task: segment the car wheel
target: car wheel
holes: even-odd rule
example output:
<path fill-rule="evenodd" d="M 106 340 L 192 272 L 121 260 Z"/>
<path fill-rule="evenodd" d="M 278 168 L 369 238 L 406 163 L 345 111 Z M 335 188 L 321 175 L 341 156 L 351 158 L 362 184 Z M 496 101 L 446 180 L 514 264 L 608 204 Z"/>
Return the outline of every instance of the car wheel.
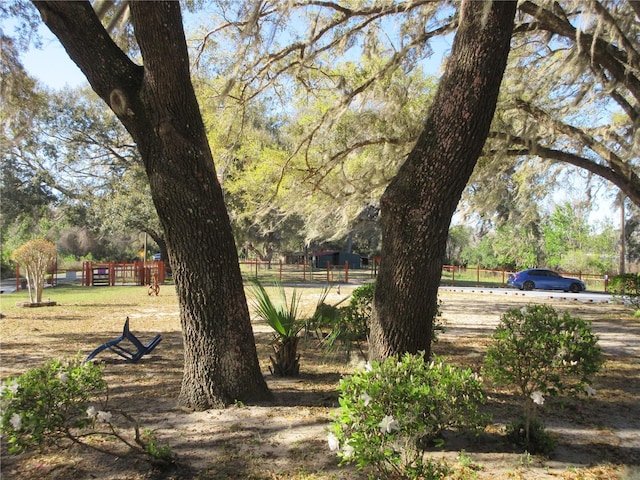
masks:
<path fill-rule="evenodd" d="M 573 293 L 578 293 L 582 291 L 582 289 L 580 285 L 576 283 L 574 283 L 570 285 L 570 291 Z"/>
<path fill-rule="evenodd" d="M 535 286 L 533 282 L 531 281 L 526 281 L 525 283 L 524 281 L 523 288 L 525 290 L 533 290 Z"/>

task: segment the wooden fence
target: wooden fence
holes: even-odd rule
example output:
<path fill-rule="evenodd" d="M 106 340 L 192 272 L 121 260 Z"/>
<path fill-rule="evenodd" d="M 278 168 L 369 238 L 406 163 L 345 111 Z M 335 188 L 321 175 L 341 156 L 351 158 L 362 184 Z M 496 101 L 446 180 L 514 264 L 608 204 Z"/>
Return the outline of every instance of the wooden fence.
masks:
<path fill-rule="evenodd" d="M 473 267 L 469 268 L 444 264 L 441 279 L 441 285 L 454 286 L 492 286 L 507 287 L 507 281 L 510 274 L 515 273 L 514 271 L 504 269 L 500 270 L 485 269 L 478 267 Z M 599 291 L 606 292 L 608 285 L 608 276 L 604 275 L 592 274 L 562 272 L 561 275 L 567 277 L 578 278 L 585 282 L 588 291 Z"/>
<path fill-rule="evenodd" d="M 102 286 L 129 285 L 151 285 L 155 277 L 157 282 L 161 284 L 165 281 L 166 275 L 166 269 L 163 261 L 144 262 L 140 261 L 130 263 L 118 263 L 114 262 L 102 263 L 84 262 L 82 268 L 82 280 L 81 284 L 84 286 Z"/>
<path fill-rule="evenodd" d="M 375 262 L 365 268 L 357 269 L 351 269 L 347 262 L 343 265 L 329 265 L 325 268 L 314 268 L 309 264 L 285 264 L 281 262 L 264 262 L 252 260 L 240 262 L 242 275 L 245 280 L 254 278 L 264 282 L 297 283 L 360 283 L 373 280 L 377 276 L 379 265 Z M 485 269 L 478 267 L 469 268 L 450 265 L 444 265 L 442 270 L 441 285 L 448 286 L 468 286 L 507 287 L 507 280 L 513 271 L 503 269 L 499 270 Z M 572 273 L 562 273 L 563 276 L 578 278 L 584 281 L 589 291 L 607 291 L 607 281 L 605 276 L 594 274 Z"/>
<path fill-rule="evenodd" d="M 342 265 L 329 265 L 320 269 L 308 263 L 289 264 L 281 261 L 271 262 L 249 260 L 240 262 L 241 273 L 245 280 L 257 279 L 263 282 L 296 283 L 315 283 L 319 284 L 334 283 L 361 283 L 372 281 L 377 275 L 379 267 L 377 260 L 367 266 L 359 269 L 350 268 L 348 262 Z M 168 276 L 164 261 L 143 262 L 138 261 L 131 263 L 119 263 L 115 262 L 103 263 L 83 262 L 81 284 L 85 286 L 145 285 L 152 284 L 156 275 L 158 284 L 163 284 Z M 441 286 L 469 286 L 506 287 L 509 275 L 515 272 L 508 270 L 494 270 L 477 267 L 468 268 L 444 264 L 441 277 Z M 579 278 L 584 281 L 589 291 L 607 292 L 608 277 L 596 274 L 568 273 L 564 272 L 563 276 Z M 16 284 L 16 291 L 26 287 L 26 280 L 20 277 L 18 265 Z M 58 273 L 57 268 L 47 275 L 47 284 L 55 285 Z"/>
<path fill-rule="evenodd" d="M 309 263 L 304 262 L 295 264 L 285 263 L 281 261 L 269 262 L 254 260 L 240 261 L 240 268 L 244 280 L 257 279 L 263 282 L 296 283 L 350 283 L 370 280 L 375 277 L 375 270 L 368 268 L 350 269 L 348 261 L 341 265 L 334 265 L 328 264 L 322 268 L 314 267 Z"/>

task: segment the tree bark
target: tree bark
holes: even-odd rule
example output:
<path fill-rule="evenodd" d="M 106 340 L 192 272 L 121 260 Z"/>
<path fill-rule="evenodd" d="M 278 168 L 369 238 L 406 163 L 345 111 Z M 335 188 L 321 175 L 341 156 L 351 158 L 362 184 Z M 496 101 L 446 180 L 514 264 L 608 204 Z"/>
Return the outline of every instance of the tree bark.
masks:
<path fill-rule="evenodd" d="M 381 198 L 382 261 L 376 285 L 370 335 L 370 359 L 377 360 L 405 352 L 430 354 L 433 322 L 437 307 L 437 296 L 449 225 L 460 198 L 484 145 L 494 113 L 502 76 L 506 66 L 516 7 L 515 1 L 480 2 L 464 0 L 461 5 L 460 22 L 450 57 L 424 128 L 414 148 Z"/>
<path fill-rule="evenodd" d="M 130 2 L 131 18 L 144 63 L 138 67 L 111 39 L 88 2 L 72 2 L 34 1 L 45 23 L 59 39 L 73 60 L 84 73 L 95 92 L 106 102 L 123 123 L 138 145 L 150 183 L 152 196 L 163 228 L 179 301 L 184 344 L 184 374 L 179 404 L 198 410 L 229 405 L 235 400 L 246 402 L 268 399 L 270 394 L 260 370 L 234 241 L 229 220 L 196 97 L 190 79 L 188 55 L 179 2 Z"/>

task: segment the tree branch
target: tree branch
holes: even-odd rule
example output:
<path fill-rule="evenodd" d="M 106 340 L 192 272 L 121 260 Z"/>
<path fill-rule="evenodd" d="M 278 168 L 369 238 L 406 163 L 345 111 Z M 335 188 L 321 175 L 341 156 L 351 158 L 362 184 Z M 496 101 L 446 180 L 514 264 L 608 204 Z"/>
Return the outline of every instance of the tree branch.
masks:
<path fill-rule="evenodd" d="M 113 41 L 105 29 L 88 1 L 39 1 L 33 0 L 34 4 L 41 14 L 43 21 L 60 41 L 73 61 L 85 75 L 94 91 L 111 106 L 110 97 L 115 90 L 127 91 L 131 88 L 138 88 L 142 81 L 142 67 L 135 65 L 129 58 Z"/>
<path fill-rule="evenodd" d="M 571 153 L 543 146 L 530 140 L 506 135 L 502 133 L 492 132 L 489 137 L 507 140 L 512 144 L 521 145 L 521 148 L 510 148 L 506 150 L 491 149 L 485 154 L 505 154 L 511 156 L 536 156 L 560 163 L 560 162 L 567 163 L 588 171 L 604 179 L 609 181 L 623 190 L 635 204 L 640 205 L 640 178 L 633 172 L 629 170 L 626 175 L 618 169 L 597 163 L 590 159 Z"/>
<path fill-rule="evenodd" d="M 637 76 L 630 73 L 630 66 L 634 72 L 638 72 L 638 65 L 630 65 L 630 55 L 604 39 L 585 32 L 579 32 L 569 21 L 566 17 L 561 17 L 531 1 L 525 1 L 519 5 L 519 10 L 534 17 L 535 22 L 531 24 L 532 28 L 547 31 L 573 41 L 578 47 L 580 55 L 587 56 L 590 61 L 608 70 L 615 79 L 629 90 L 636 100 L 640 102 L 640 81 Z"/>

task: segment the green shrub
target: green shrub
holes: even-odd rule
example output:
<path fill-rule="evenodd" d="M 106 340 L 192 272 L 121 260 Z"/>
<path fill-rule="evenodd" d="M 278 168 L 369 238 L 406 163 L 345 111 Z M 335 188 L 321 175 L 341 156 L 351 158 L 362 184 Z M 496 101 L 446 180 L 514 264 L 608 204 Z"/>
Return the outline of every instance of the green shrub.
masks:
<path fill-rule="evenodd" d="M 331 427 L 329 446 L 338 453 L 344 463 L 355 463 L 359 469 L 372 468 L 380 478 L 444 478 L 449 469 L 446 464 L 426 458 L 423 451 L 426 446 L 441 442 L 442 431 L 449 429 L 466 429 L 475 430 L 486 424 L 486 419 L 477 409 L 485 401 L 480 378 L 469 369 L 458 368 L 444 363 L 441 359 L 425 360 L 424 356 L 405 354 L 402 358 L 392 357 L 381 363 L 373 362 L 368 368 L 342 380 L 339 387 L 340 397 L 340 408 Z"/>
<path fill-rule="evenodd" d="M 347 306 L 330 305 L 320 302 L 312 319 L 311 328 L 327 332 L 322 341 L 327 352 L 334 352 L 342 345 L 348 358 L 355 344 L 362 356 L 366 358 L 361 344 L 368 338 L 374 299 L 375 283 L 367 283 L 354 289 Z M 439 300 L 433 322 L 432 341 L 436 342 L 440 333 L 444 332 L 444 323 L 441 317 L 440 302 Z"/>
<path fill-rule="evenodd" d="M 6 437 L 11 453 L 18 453 L 30 447 L 47 443 L 56 443 L 63 439 L 69 438 L 71 430 L 88 426 L 91 422 L 86 413 L 89 402 L 104 395 L 107 387 L 102 377 L 102 369 L 93 363 L 82 364 L 78 358 L 67 362 L 56 360 L 47 361 L 42 367 L 30 370 L 18 377 L 10 378 L 6 381 L 0 393 L 1 425 L 3 433 Z"/>
<path fill-rule="evenodd" d="M 497 383 L 516 388 L 523 398 L 524 406 L 524 438 L 523 445 L 529 452 L 548 450 L 548 440 L 538 435 L 532 436 L 532 427 L 537 407 L 545 402 L 544 395 L 554 395 L 565 392 L 576 394 L 584 391 L 590 395 L 596 393 L 590 386 L 592 376 L 599 371 L 603 363 L 602 353 L 597 343 L 597 337 L 592 333 L 590 324 L 581 319 L 572 317 L 566 312 L 561 317 L 553 307 L 546 305 L 530 305 L 519 309 L 510 309 L 501 318 L 500 323 L 492 337 L 485 360 L 486 373 Z M 543 439 L 540 444 L 535 444 L 536 438 Z M 511 429 L 520 431 L 516 423 Z"/>
<path fill-rule="evenodd" d="M 552 452 L 556 445 L 556 442 L 552 435 L 547 431 L 540 419 L 533 417 L 527 422 L 527 418 L 521 418 L 507 425 L 505 431 L 507 437 L 512 443 L 526 448 L 529 453 L 546 455 Z"/>
<path fill-rule="evenodd" d="M 129 447 L 133 452 L 164 463 L 172 462 L 171 447 L 159 445 L 150 433 L 141 436 L 138 422 L 124 411 L 107 410 L 107 385 L 102 376 L 102 367 L 92 363 L 83 363 L 78 357 L 70 360 L 49 360 L 41 367 L 28 370 L 22 375 L 7 379 L 0 391 L 0 427 L 9 447 L 9 453 L 19 453 L 31 448 L 52 445 L 62 448 L 72 443 L 81 445 L 110 453 L 105 446 L 96 447 L 91 438 L 113 438 Z M 134 433 L 128 439 L 115 425 L 130 425 Z"/>
<path fill-rule="evenodd" d="M 640 310 L 640 274 L 628 273 L 630 274 L 617 275 L 610 279 L 608 285 L 608 291 L 611 293 L 614 300 L 630 306 L 636 310 Z"/>
<path fill-rule="evenodd" d="M 368 283 L 354 289 L 350 298 L 349 305 L 341 309 L 342 316 L 341 322 L 350 333 L 351 337 L 357 340 L 365 340 L 368 336 L 369 328 L 369 324 L 372 312 L 375 287 L 375 283 Z"/>
<path fill-rule="evenodd" d="M 369 330 L 369 321 L 371 316 L 373 295 L 375 287 L 374 282 L 357 287 L 349 298 L 349 304 L 344 307 L 339 307 L 339 303 L 335 305 L 329 305 L 324 302 L 326 295 L 320 300 L 313 316 L 310 321 L 309 328 L 316 331 L 326 352 L 331 353 L 336 352 L 341 345 L 344 349 L 348 359 L 354 346 L 358 348 L 362 356 L 366 359 L 362 346 L 362 342 L 367 339 Z"/>
<path fill-rule="evenodd" d="M 272 328 L 275 334 L 273 344 L 274 356 L 270 356 L 272 366 L 268 368 L 274 376 L 295 376 L 299 375 L 298 334 L 306 325 L 306 320 L 300 318 L 300 303 L 301 293 L 294 290 L 289 301 L 287 299 L 285 289 L 281 284 L 276 284 L 277 296 L 274 302 L 265 288 L 258 280 L 253 280 L 251 291 L 254 297 L 253 306 L 254 312 Z"/>

